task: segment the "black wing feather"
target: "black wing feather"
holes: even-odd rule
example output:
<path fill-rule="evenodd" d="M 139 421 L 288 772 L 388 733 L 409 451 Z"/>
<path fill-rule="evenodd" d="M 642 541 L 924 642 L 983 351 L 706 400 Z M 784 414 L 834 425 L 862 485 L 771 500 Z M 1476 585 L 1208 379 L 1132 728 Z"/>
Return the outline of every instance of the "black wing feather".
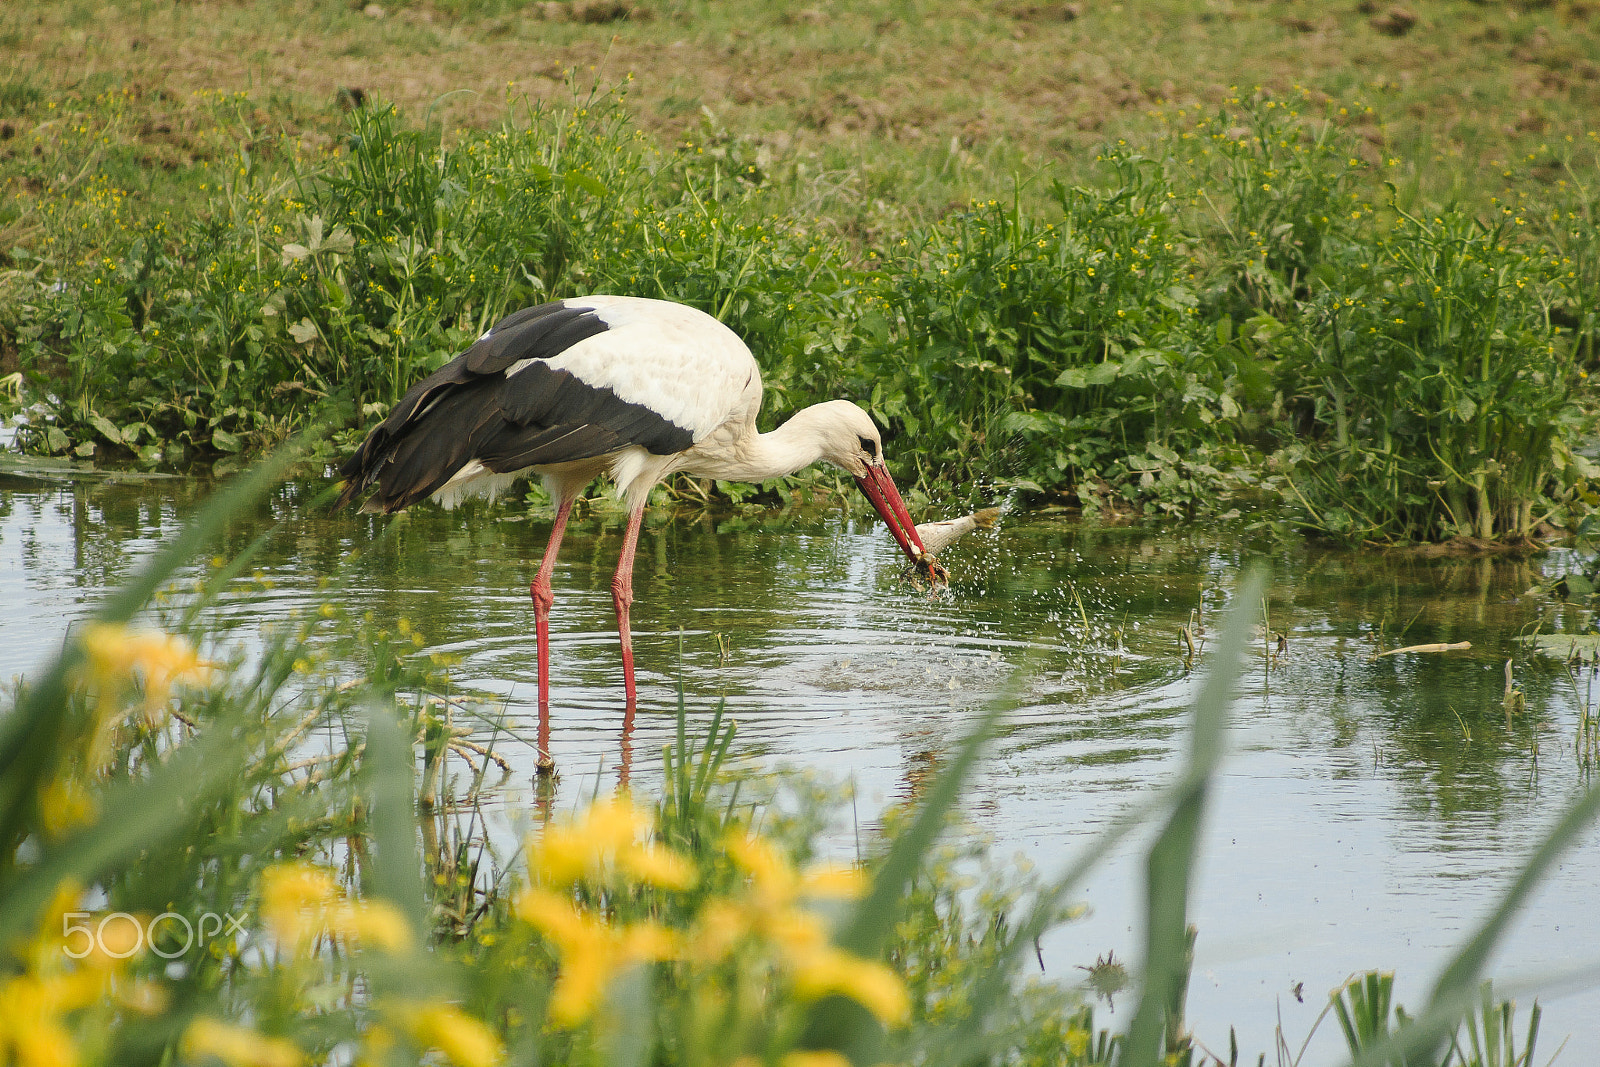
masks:
<path fill-rule="evenodd" d="M 659 456 L 681 451 L 694 443 L 692 434 L 644 405 L 622 401 L 612 390 L 595 386 L 543 362 L 608 327 L 591 309 L 557 302 L 524 309 L 505 318 L 458 357 L 414 386 L 339 470 L 346 482 L 335 507 L 342 507 L 375 482 L 379 487 L 367 507 L 394 513 L 434 493 L 474 459 L 493 472 L 508 473 L 534 466 L 605 456 L 636 444 Z M 505 372 L 523 360 L 535 360 L 508 377 Z"/>

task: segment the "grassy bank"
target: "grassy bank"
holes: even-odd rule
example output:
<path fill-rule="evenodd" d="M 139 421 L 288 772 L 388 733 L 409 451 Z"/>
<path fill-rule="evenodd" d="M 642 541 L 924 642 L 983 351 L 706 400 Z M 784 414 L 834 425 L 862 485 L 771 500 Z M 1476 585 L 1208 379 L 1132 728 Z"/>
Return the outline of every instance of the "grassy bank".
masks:
<path fill-rule="evenodd" d="M 191 557 L 208 555 L 233 514 L 273 487 L 283 463 L 236 482 L 0 706 L 0 933 L 0 1050 L 15 1063 L 453 1063 L 474 1067 L 505 1062 L 827 1065 L 854 1063 L 1196 1064 L 1211 1061 L 1189 1039 L 1183 1011 L 1194 933 L 1186 918 L 1201 824 L 1221 763 L 1230 701 L 1263 588 L 1259 576 L 1244 582 L 1207 664 L 1183 760 L 1168 788 L 1150 793 L 1094 837 L 1055 882 L 994 866 L 948 830 L 1002 711 L 983 713 L 906 810 L 891 811 L 842 863 L 821 853 L 837 794 L 744 767 L 732 723 L 718 715 L 699 738 L 680 725 L 653 795 L 592 796 L 567 812 L 536 796 L 519 848 L 494 847 L 477 798 L 497 786 L 496 749 L 515 742 L 450 687 L 447 668 L 409 628 L 320 610 L 266 636 L 228 633 L 210 606 L 243 581 L 251 557 L 214 558 L 206 577 L 177 589 L 170 579 Z M 1477 980 L 1508 920 L 1600 804 L 1593 791 L 1563 816 L 1445 968 L 1428 1003 L 1400 1026 L 1389 975 L 1367 974 L 1331 992 L 1328 1016 L 1364 1063 L 1531 1064 L 1539 1013 L 1518 1017 Z M 1148 834 L 1144 975 L 1124 1032 L 1104 1032 L 1076 990 L 1028 978 L 1039 935 L 1072 917 L 1076 888 L 1119 843 Z"/>
<path fill-rule="evenodd" d="M 1460 97 L 1501 114 L 1536 68 L 1549 71 L 1552 30 L 1580 16 L 1569 5 L 1522 13 L 1443 4 L 1397 35 L 1348 14 L 1303 30 L 1285 13 L 1228 16 L 1237 65 L 1253 43 L 1274 63 L 1280 41 L 1322 42 L 1311 78 L 1161 87 L 1115 109 L 1116 124 L 1041 138 L 1032 107 L 984 108 L 985 92 L 951 90 L 915 137 L 893 111 L 910 100 L 882 87 L 883 125 L 814 120 L 773 105 L 673 112 L 697 49 L 724 38 L 723 69 L 777 56 L 868 88 L 916 47 L 946 63 L 1009 54 L 1044 83 L 1048 49 L 1120 22 L 1097 13 L 987 8 L 935 16 L 911 4 L 882 10 L 866 53 L 846 43 L 863 12 L 661 6 L 604 26 L 614 50 L 575 80 L 422 100 L 446 66 L 392 86 L 412 107 L 393 109 L 374 87 L 299 82 L 172 91 L 194 64 L 157 72 L 104 36 L 126 14 L 54 9 L 8 31 L 44 48 L 0 96 L 12 133 L 3 163 L 7 269 L 0 287 L 0 343 L 30 386 L 26 448 L 155 464 L 249 452 L 321 416 L 357 431 L 505 311 L 553 296 L 609 291 L 686 300 L 719 316 L 749 341 L 767 373 L 769 420 L 819 398 L 853 397 L 887 427 L 901 472 L 936 493 L 982 498 L 1012 487 L 1093 510 L 1134 506 L 1188 515 L 1236 492 L 1288 503 L 1306 525 L 1348 539 L 1522 541 L 1587 512 L 1595 467 L 1577 454 L 1600 279 L 1592 217 L 1596 135 L 1577 122 L 1587 91 L 1577 53 L 1570 82 L 1544 84 L 1539 121 L 1490 128 L 1439 93 L 1449 68 L 1415 63 L 1446 43 L 1486 56 L 1509 34 L 1531 59 Z M 576 56 L 598 40 L 571 7 L 404 9 L 377 17 L 339 8 L 262 5 L 249 10 L 268 25 L 310 18 L 294 60 L 327 78 L 326 50 L 348 58 L 495 54 L 501 37 Z M 202 41 L 228 42 L 272 83 L 285 68 L 237 13 L 223 12 Z M 176 17 L 150 8 L 126 28 L 159 55 L 181 50 Z M 1147 13 L 1178 41 L 1221 48 L 1221 29 L 1154 4 Z M 1101 63 L 1149 79 L 1160 56 L 1102 41 Z M 1414 74 L 1404 88 L 1349 76 L 1377 58 Z M 943 133 L 974 106 L 1003 116 L 982 137 Z M 93 55 L 106 69 L 67 87 L 59 61 Z M 1076 58 L 1053 78 L 1088 85 Z M 641 76 L 607 70 L 637 58 Z"/>

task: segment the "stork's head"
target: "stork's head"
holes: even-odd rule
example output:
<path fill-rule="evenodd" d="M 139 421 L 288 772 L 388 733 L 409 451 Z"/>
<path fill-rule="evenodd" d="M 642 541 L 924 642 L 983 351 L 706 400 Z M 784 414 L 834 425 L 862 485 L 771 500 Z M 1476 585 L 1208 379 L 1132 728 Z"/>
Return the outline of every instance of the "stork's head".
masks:
<path fill-rule="evenodd" d="M 899 545 L 914 565 L 931 571 L 933 566 L 885 463 L 880 433 L 867 413 L 850 401 L 839 400 L 816 406 L 823 447 L 822 458 L 850 473 L 884 521 Z"/>

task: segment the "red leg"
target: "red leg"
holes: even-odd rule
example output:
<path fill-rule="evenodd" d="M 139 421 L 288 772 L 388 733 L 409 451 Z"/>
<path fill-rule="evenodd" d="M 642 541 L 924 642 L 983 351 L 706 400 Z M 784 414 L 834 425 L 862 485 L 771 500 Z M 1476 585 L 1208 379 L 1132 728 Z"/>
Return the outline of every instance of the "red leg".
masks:
<path fill-rule="evenodd" d="M 538 697 L 537 769 L 541 775 L 550 773 L 554 767 L 549 748 L 549 677 L 550 663 L 549 640 L 549 615 L 553 602 L 551 575 L 574 499 L 569 496 L 559 505 L 546 549 L 530 591 L 535 613 L 537 651 Z"/>
<path fill-rule="evenodd" d="M 641 501 L 630 514 L 617 569 L 611 584 L 617 616 L 622 655 L 625 691 L 625 712 L 624 731 L 630 730 L 636 703 L 636 693 L 630 624 L 630 608 L 633 601 L 632 583 L 633 563 L 642 521 L 644 505 Z"/>

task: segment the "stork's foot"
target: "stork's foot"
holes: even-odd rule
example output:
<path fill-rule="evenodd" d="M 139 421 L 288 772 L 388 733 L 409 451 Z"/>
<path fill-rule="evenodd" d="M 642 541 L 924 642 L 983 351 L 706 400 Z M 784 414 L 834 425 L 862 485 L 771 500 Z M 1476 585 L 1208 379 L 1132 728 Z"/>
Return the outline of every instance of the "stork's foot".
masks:
<path fill-rule="evenodd" d="M 549 752 L 541 752 L 536 763 L 536 774 L 539 779 L 548 780 L 556 777 L 556 764 Z"/>

